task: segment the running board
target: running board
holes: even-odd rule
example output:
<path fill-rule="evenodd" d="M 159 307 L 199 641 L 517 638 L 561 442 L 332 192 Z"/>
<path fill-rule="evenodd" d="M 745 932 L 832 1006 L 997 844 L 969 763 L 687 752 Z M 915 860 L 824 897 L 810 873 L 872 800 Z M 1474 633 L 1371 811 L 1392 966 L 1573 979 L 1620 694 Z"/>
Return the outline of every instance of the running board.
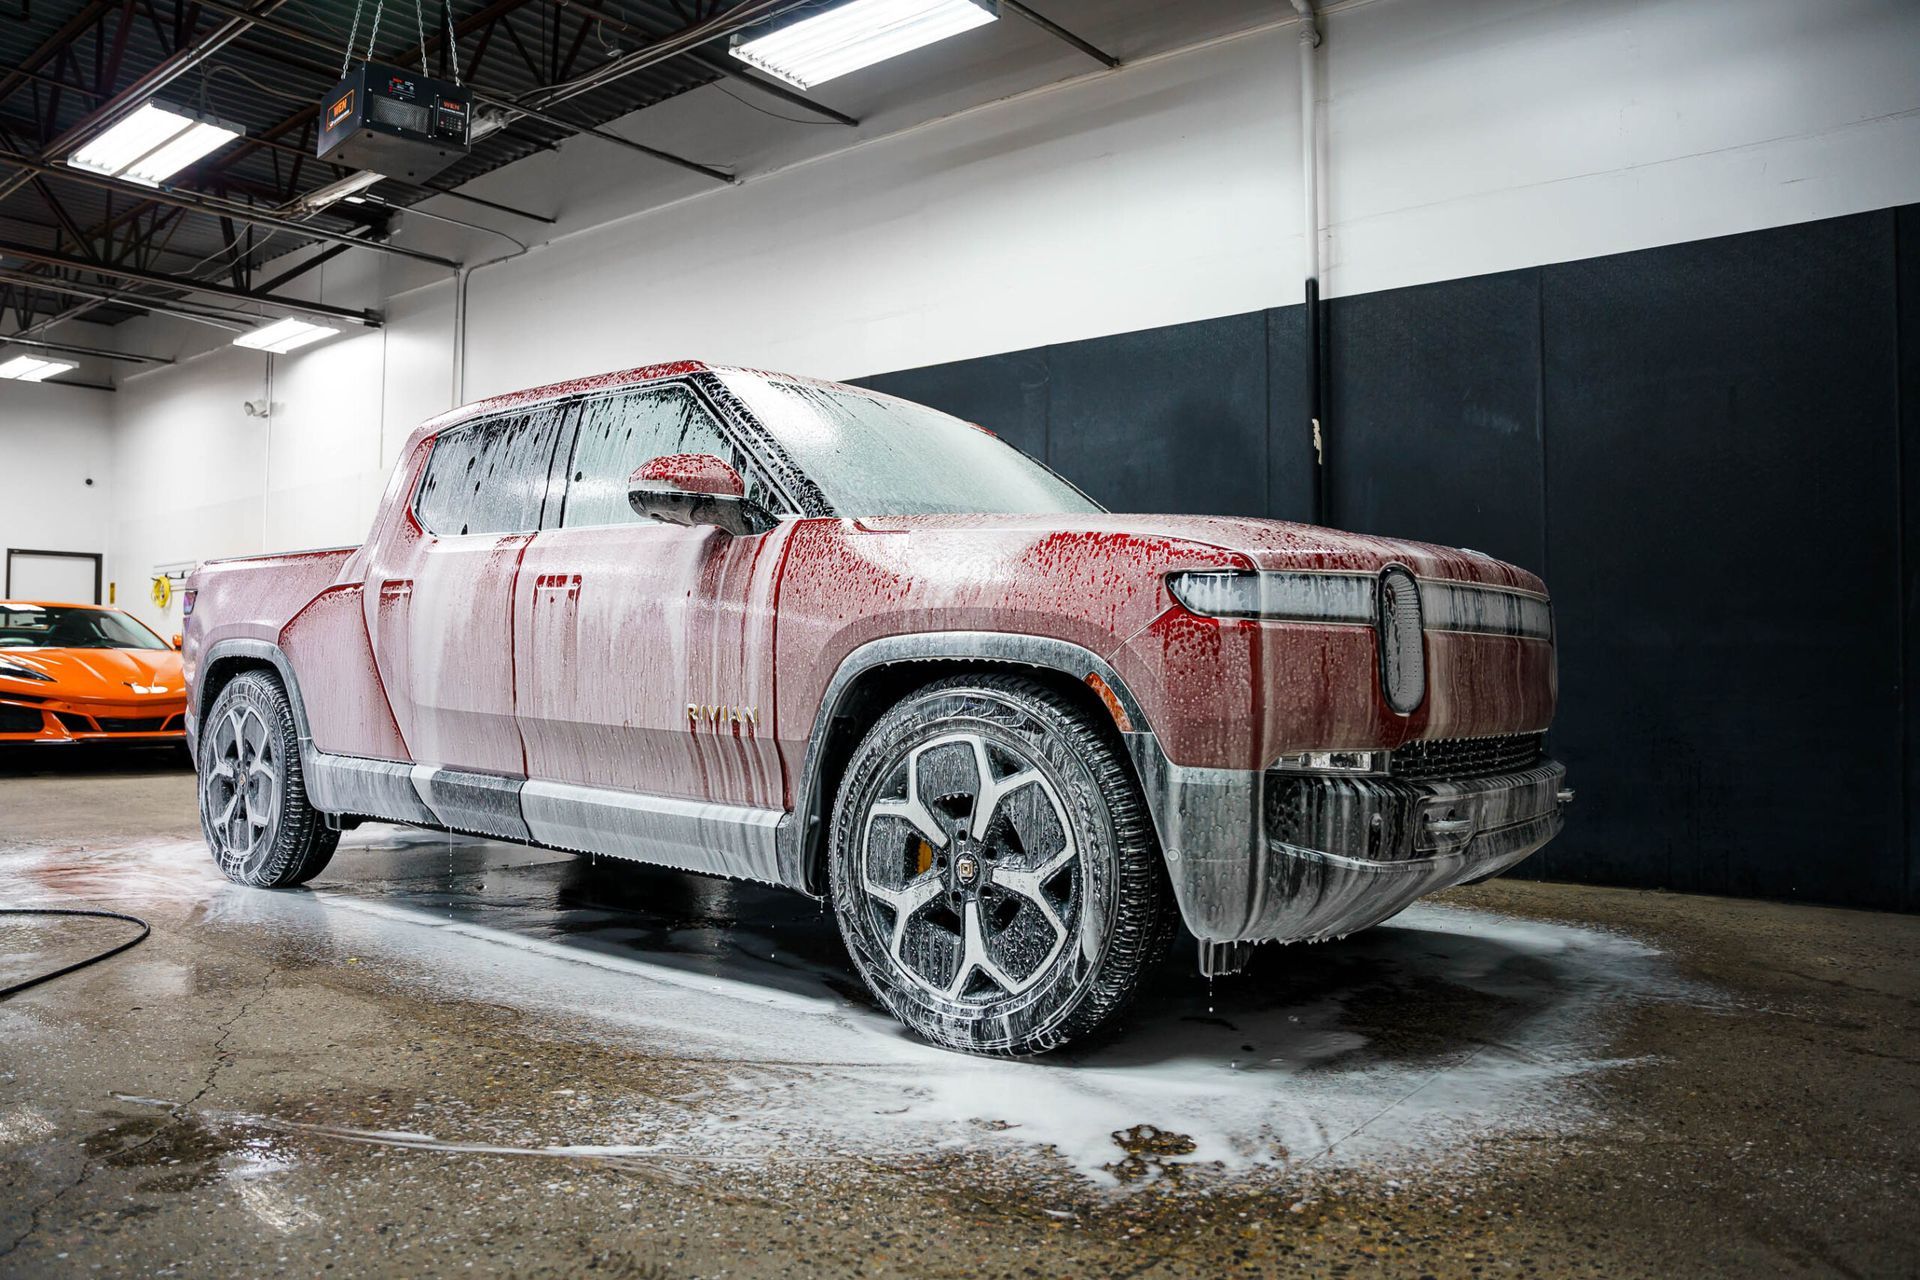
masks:
<path fill-rule="evenodd" d="M 319 811 L 470 833 L 565 851 L 608 855 L 681 870 L 795 887 L 780 872 L 776 837 L 785 815 L 782 811 L 663 796 L 309 751 L 303 760 L 308 799 Z"/>

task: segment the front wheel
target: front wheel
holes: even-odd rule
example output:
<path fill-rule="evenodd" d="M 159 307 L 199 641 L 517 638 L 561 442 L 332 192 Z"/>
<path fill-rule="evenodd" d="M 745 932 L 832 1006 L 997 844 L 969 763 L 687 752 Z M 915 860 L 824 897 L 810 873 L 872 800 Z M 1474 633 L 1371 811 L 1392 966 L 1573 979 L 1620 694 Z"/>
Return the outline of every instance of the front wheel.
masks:
<path fill-rule="evenodd" d="M 328 827 L 306 797 L 298 747 L 298 732 L 288 695 L 274 676 L 257 670 L 239 675 L 220 692 L 202 727 L 198 762 L 200 814 L 206 841 L 221 872 L 231 881 L 257 887 L 279 888 L 301 884 L 323 871 L 337 847 L 339 832 Z"/>
<path fill-rule="evenodd" d="M 980 1053 L 1023 1055 L 1051 1050 L 1109 1025 L 1131 999 L 1145 970 L 1164 950 L 1173 918 L 1157 848 L 1137 784 L 1111 731 L 1069 699 L 1033 680 L 1008 676 L 971 676 L 935 682 L 898 703 L 870 730 L 850 761 L 834 809 L 829 877 L 838 922 L 856 967 L 881 1003 L 922 1037 L 948 1048 Z"/>

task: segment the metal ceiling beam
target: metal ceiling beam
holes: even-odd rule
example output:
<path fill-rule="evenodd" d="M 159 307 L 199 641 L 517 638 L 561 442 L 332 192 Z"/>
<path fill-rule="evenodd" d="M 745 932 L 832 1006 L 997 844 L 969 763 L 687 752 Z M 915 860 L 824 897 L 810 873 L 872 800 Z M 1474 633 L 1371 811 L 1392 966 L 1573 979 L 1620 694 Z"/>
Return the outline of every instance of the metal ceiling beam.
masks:
<path fill-rule="evenodd" d="M 260 292 L 251 292 L 217 284 L 123 266 L 94 263 L 30 246 L 0 240 L 0 254 L 53 267 L 92 273 L 192 293 L 202 293 L 237 301 L 254 303 L 346 320 L 371 327 L 378 327 L 382 318 L 378 312 L 345 308 Z"/>
<path fill-rule="evenodd" d="M 387 179 L 428 194 L 446 196 L 512 216 L 551 225 L 557 222 L 555 218 L 521 209 L 454 189 L 403 179 Z M 292 145 L 267 136 L 254 135 L 245 138 L 246 145 L 311 160 L 315 158 L 311 148 Z M 271 60 L 324 77 L 332 75 L 332 69 L 278 50 L 259 50 L 261 55 Z M 321 160 L 342 176 L 358 171 L 343 163 Z M 186 172 L 191 175 L 195 169 L 191 167 Z"/>
<path fill-rule="evenodd" d="M 482 92 L 469 85 L 476 99 L 496 108 L 525 116 L 570 133 L 588 136 L 613 143 L 723 183 L 734 184 L 740 180 L 733 174 L 632 140 L 598 127 L 579 124 L 561 119 L 507 97 Z"/>
<path fill-rule="evenodd" d="M 176 48 L 175 54 L 139 82 L 151 91 L 154 84 L 166 82 L 203 61 L 207 55 L 231 42 L 233 35 L 250 28 L 251 24 L 280 6 L 286 0 L 269 0 L 240 11 L 245 17 L 237 17 L 202 38 L 198 36 Z M 225 154 L 202 170 L 202 176 L 219 173 L 253 152 L 256 144 L 271 141 L 313 119 L 318 113 L 317 105 L 305 109 L 226 150 Z M 163 204 L 146 192 L 146 197 L 100 223 L 96 234 L 110 239 L 115 228 Z M 531 0 L 495 0 L 488 10 L 459 24 L 460 29 L 484 19 L 485 12 L 507 11 Z M 130 100 L 125 92 L 116 96 L 81 124 L 103 119 L 110 110 L 124 109 Z M 0 201 L 31 179 L 31 174 L 24 174 L 0 182 Z M 197 6 L 183 12 L 189 17 L 186 32 L 195 31 L 199 11 Z M 182 35 L 181 23 L 175 22 L 175 40 Z M 130 9 L 134 0 L 124 0 Z M 46 160 L 44 152 L 37 159 Z"/>
<path fill-rule="evenodd" d="M 752 87 L 761 92 L 845 126 L 858 127 L 860 123 L 858 119 L 817 102 L 777 82 L 753 73 L 737 60 L 725 55 L 711 55 L 701 50 L 688 55 L 691 60 Z"/>
<path fill-rule="evenodd" d="M 257 325 L 260 318 L 257 314 L 202 304 L 189 305 L 118 290 L 88 287 L 61 277 L 38 276 L 0 271 L 0 280 L 27 289 L 65 296 L 88 299 L 112 305 L 199 321 L 235 320 Z"/>
<path fill-rule="evenodd" d="M 101 102 L 112 95 L 105 92 L 97 92 L 57 78 L 36 70 L 28 70 L 24 68 L 15 68 L 11 75 L 22 76 L 39 83 L 43 83 L 53 88 Z"/>
<path fill-rule="evenodd" d="M 173 359 L 103 349 L 73 344 L 0 334 L 0 347 L 15 345 L 124 362 L 153 365 L 169 365 L 175 363 Z"/>
<path fill-rule="evenodd" d="M 355 245 L 457 271 L 460 263 L 425 252 L 367 240 L 346 233 L 265 213 L 240 203 L 211 196 L 193 196 L 168 188 L 153 188 L 119 179 L 47 163 L 0 147 L 0 162 L 40 175 L 110 191 L 121 191 L 151 202 L 272 228 L 302 237 Z"/>
<path fill-rule="evenodd" d="M 403 184 L 417 187 L 432 196 L 444 196 L 470 203 L 508 215 L 553 226 L 559 220 L 555 217 L 537 214 L 453 189 L 406 182 L 402 180 Z"/>
<path fill-rule="evenodd" d="M 245 33 L 258 18 L 267 17 L 289 0 L 257 0 L 241 17 L 236 17 L 180 47 L 158 65 L 134 80 L 130 85 L 60 134 L 42 152 L 43 157 L 62 158 L 81 143 L 130 114 L 162 89 L 193 70 L 209 57 Z"/>
<path fill-rule="evenodd" d="M 1025 19 L 1098 61 L 1111 70 L 1120 66 L 1120 60 L 1030 8 L 1019 0 L 999 0 L 1001 7 Z"/>
<path fill-rule="evenodd" d="M 119 0 L 92 0 L 17 65 L 0 77 L 0 101 L 9 96 L 48 61 L 71 44 L 90 26 L 115 7 Z"/>
<path fill-rule="evenodd" d="M 203 36 L 195 37 L 127 87 L 99 105 L 40 150 L 38 159 L 61 159 L 80 144 L 135 110 L 160 90 L 198 66 L 201 62 L 245 32 L 256 17 L 267 15 L 288 0 L 257 0 L 255 9 L 246 10 L 247 18 L 233 18 Z M 32 179 L 27 173 L 0 183 L 1 201 Z M 11 79 L 0 85 L 12 85 Z"/>
<path fill-rule="evenodd" d="M 689 52 L 703 45 L 813 3 L 817 0 L 746 0 L 730 10 L 656 40 L 652 44 L 609 62 L 592 72 L 564 84 L 539 92 L 538 106 L 549 107 L 592 91 L 625 76 Z"/>
<path fill-rule="evenodd" d="M 632 140 L 598 127 L 569 121 L 544 112 L 538 107 L 526 105 L 506 93 L 469 81 L 466 85 L 476 100 L 492 107 L 526 116 L 571 134 L 595 137 L 722 182 L 731 183 L 736 180 L 732 174 Z M 338 41 L 282 21 L 255 19 L 252 26 L 332 53 Z M 200 0 L 201 6 L 227 15 L 247 12 L 219 0 Z M 393 58 L 395 65 L 403 65 L 404 53 Z"/>
<path fill-rule="evenodd" d="M 812 100 L 786 86 L 752 74 L 738 60 L 723 56 L 713 56 L 702 51 L 689 54 L 690 60 L 720 74 L 743 81 L 765 93 L 849 127 L 858 127 L 858 120 Z M 608 13 L 586 0 L 546 0 L 549 4 L 562 9 L 571 8 L 608 27 L 639 39 L 651 42 L 659 38 L 659 34 Z"/>

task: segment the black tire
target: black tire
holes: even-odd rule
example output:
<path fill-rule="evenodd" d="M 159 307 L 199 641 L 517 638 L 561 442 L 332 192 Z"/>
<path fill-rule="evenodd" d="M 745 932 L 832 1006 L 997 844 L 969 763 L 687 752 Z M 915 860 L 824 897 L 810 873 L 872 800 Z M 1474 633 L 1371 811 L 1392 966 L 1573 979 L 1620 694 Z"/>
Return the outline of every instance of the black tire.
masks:
<path fill-rule="evenodd" d="M 276 676 L 253 670 L 237 677 L 221 691 L 202 724 L 198 758 L 198 793 L 203 832 L 217 866 L 230 881 L 255 887 L 279 888 L 303 884 L 327 867 L 340 837 L 308 802 L 301 769 L 297 727 L 288 697 Z"/>
<path fill-rule="evenodd" d="M 1109 1027 L 1130 1002 L 1146 970 L 1164 954 L 1174 917 L 1159 851 L 1141 795 L 1116 733 L 1064 696 L 1029 678 L 983 674 L 942 679 L 906 697 L 879 719 L 853 754 L 835 800 L 830 845 L 830 885 L 840 929 L 854 963 L 881 1004 L 923 1038 L 949 1049 L 1018 1057 L 1049 1051 Z M 970 831 L 983 793 L 986 829 Z"/>

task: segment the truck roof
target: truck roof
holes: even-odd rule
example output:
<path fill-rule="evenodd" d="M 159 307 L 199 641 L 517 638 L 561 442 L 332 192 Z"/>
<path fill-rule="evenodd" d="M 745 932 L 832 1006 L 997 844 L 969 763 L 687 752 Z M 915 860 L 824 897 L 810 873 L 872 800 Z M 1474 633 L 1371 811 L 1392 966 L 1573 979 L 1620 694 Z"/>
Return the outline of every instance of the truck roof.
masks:
<path fill-rule="evenodd" d="M 610 390 L 698 372 L 727 371 L 750 373 L 805 383 L 837 385 L 817 378 L 690 359 L 683 359 L 586 376 L 502 394 L 461 405 L 424 422 L 412 432 L 402 452 L 409 453 L 424 439 L 475 418 L 587 392 Z"/>

